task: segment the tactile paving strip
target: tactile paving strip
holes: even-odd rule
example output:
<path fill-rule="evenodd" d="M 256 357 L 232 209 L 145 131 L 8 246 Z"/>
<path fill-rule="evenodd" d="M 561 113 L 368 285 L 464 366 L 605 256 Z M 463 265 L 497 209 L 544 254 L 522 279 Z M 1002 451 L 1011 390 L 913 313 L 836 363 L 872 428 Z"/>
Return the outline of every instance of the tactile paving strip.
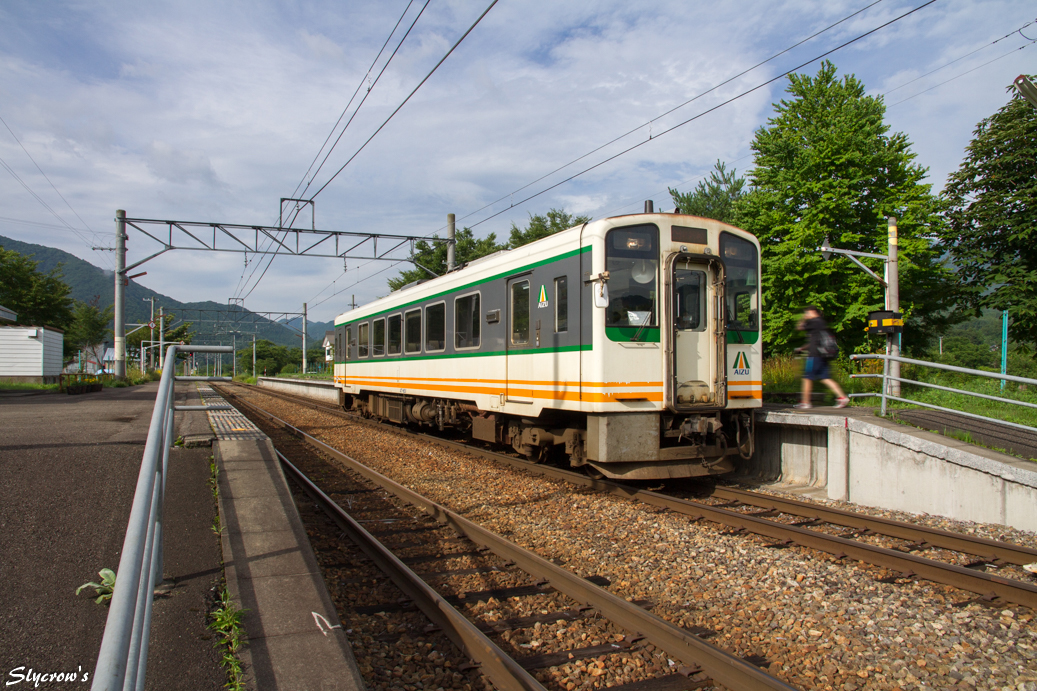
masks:
<path fill-rule="evenodd" d="M 238 410 L 214 410 L 208 412 L 210 424 L 219 440 L 250 440 L 263 439 L 267 436 L 262 432 Z M 209 386 L 199 385 L 198 390 L 204 405 L 224 405 L 228 403 Z"/>

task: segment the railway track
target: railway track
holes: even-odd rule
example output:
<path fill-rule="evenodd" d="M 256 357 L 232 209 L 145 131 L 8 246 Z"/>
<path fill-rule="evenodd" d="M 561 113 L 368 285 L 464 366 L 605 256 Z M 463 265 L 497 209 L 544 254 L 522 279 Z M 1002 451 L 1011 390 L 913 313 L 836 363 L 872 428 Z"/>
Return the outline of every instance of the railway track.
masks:
<path fill-rule="evenodd" d="M 348 499 L 352 510 L 347 511 L 279 451 L 282 466 L 337 527 L 404 595 L 404 599 L 387 599 L 383 589 L 381 602 L 353 605 L 354 614 L 366 615 L 419 609 L 431 623 L 423 632 L 442 631 L 471 661 L 467 668 L 483 675 L 498 689 L 519 690 L 546 689 L 532 672 L 590 659 L 589 673 L 607 669 L 608 657 L 662 656 L 664 673 L 611 687 L 628 691 L 677 691 L 719 684 L 734 690 L 795 689 L 758 668 L 754 662 L 733 655 L 703 639 L 711 632 L 686 630 L 650 613 L 651 602 L 629 602 L 602 588 L 609 582 L 601 577 L 582 577 L 525 549 L 397 483 L 240 397 L 234 403 L 270 424 L 279 427 L 346 467 L 367 483 L 368 487 L 337 488 L 333 494 Z M 539 630 L 535 654 L 509 655 L 494 639 L 515 640 L 514 631 Z M 492 618 L 465 616 L 464 605 L 492 602 Z M 371 488 L 387 491 L 421 513 L 402 511 L 400 505 L 370 496 Z M 558 639 L 585 640 L 591 644 L 572 647 L 552 645 L 549 627 L 560 625 Z M 472 591 L 473 584 L 490 580 L 495 585 Z M 355 568 L 355 558 L 335 566 Z M 346 578 L 355 583 L 362 580 L 347 571 Z M 533 607 L 523 605 L 528 598 L 537 600 Z M 413 621 L 397 628 L 414 629 Z"/>
<path fill-rule="evenodd" d="M 975 594 L 959 604 L 976 602 L 997 607 L 1009 602 L 1037 610 L 1037 582 L 1021 566 L 1037 563 L 1037 549 L 980 538 L 764 494 L 723 487 L 714 487 L 713 498 L 724 501 L 717 505 L 586 476 L 579 473 L 538 464 L 468 444 L 417 433 L 353 416 L 340 408 L 282 392 L 256 389 L 261 393 L 344 418 L 394 430 L 399 433 L 480 456 L 541 475 L 637 501 L 698 520 L 706 520 L 726 526 L 731 531 L 762 536 L 774 541 L 770 546 L 780 548 L 796 545 L 827 553 L 839 559 L 856 560 L 889 570 L 888 580 L 920 578 L 955 587 Z M 926 551 L 946 557 L 949 562 L 915 554 Z M 1011 570 L 1018 577 L 1014 578 L 982 570 Z M 872 544 L 878 537 L 883 544 Z"/>

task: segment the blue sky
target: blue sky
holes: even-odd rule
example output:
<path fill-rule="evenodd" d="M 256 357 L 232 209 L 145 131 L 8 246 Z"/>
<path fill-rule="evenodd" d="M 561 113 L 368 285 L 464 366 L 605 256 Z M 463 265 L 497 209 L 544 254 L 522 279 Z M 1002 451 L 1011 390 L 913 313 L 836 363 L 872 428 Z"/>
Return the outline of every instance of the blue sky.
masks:
<path fill-rule="evenodd" d="M 689 2 L 555 2 L 502 0 L 368 147 L 316 199 L 318 227 L 425 235 L 440 229 L 451 211 L 467 225 L 506 211 L 476 226 L 476 234 L 506 236 L 510 225 L 556 206 L 597 218 L 637 211 L 647 198 L 670 209 L 667 187 L 692 188 L 718 158 L 743 172 L 752 167 L 749 144 L 785 88 L 782 79 L 656 140 L 657 133 L 924 3 L 884 0 L 835 28 L 584 160 L 592 164 L 652 135 L 654 141 L 526 204 L 510 208 L 512 191 L 655 117 L 868 4 L 872 0 Z M 113 244 L 115 208 L 125 208 L 131 217 L 269 224 L 276 220 L 279 198 L 291 195 L 408 2 L 255 2 L 223 3 L 41 2 L 0 4 L 0 115 L 50 180 L 43 176 L 5 127 L 0 126 L 0 157 L 54 212 L 50 212 L 5 170 L 0 170 L 0 235 L 59 247 L 108 269 L 113 256 L 89 248 Z M 1007 101 L 1005 89 L 1017 74 L 1037 72 L 1037 49 L 1018 33 L 987 45 L 1036 19 L 1033 3 L 1022 0 L 941 0 L 829 57 L 843 73 L 856 73 L 873 95 L 886 94 L 888 125 L 908 135 L 936 190 L 959 163 L 976 123 Z M 323 185 L 484 10 L 488 1 L 432 0 L 309 191 Z M 340 260 L 278 258 L 245 302 L 252 310 L 297 310 L 307 301 L 315 319 L 328 320 L 355 294 L 359 303 L 387 293 L 385 280 L 404 267 L 351 260 L 345 273 Z M 184 300 L 226 300 L 248 292 L 259 273 L 239 255 L 179 252 L 165 255 L 144 265 L 143 285 Z M 143 237 L 130 231 L 130 263 L 154 251 Z M 577 164 L 514 196 L 516 201 L 586 166 Z M 422 4 L 415 1 L 401 26 L 408 26 Z M 911 81 L 973 51 L 977 52 L 919 80 Z M 506 201 L 468 216 L 502 196 Z M 1037 23 L 1022 32 L 1037 38 Z"/>

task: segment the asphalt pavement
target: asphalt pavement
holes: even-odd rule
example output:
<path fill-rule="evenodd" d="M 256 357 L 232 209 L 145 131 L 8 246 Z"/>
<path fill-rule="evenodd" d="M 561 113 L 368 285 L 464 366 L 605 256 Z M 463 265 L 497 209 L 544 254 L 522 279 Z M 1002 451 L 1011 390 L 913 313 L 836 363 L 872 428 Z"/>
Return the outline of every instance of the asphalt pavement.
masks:
<path fill-rule="evenodd" d="M 54 393 L 30 396 L 0 394 L 0 678 L 8 688 L 64 688 L 71 684 L 18 682 L 29 673 L 76 673 L 81 683 L 83 673 L 93 674 L 108 611 L 106 606 L 95 604 L 88 589 L 76 597 L 75 588 L 88 581 L 97 581 L 100 568 L 117 568 L 157 388 L 155 383 L 74 396 Z M 147 689 L 202 691 L 221 688 L 226 680 L 205 621 L 222 574 L 220 543 L 212 529 L 215 507 L 208 485 L 211 448 L 173 449 L 166 495 L 165 575 L 174 579 L 175 588 L 155 600 L 147 679 Z M 178 385 L 178 398 L 199 404 L 192 385 Z"/>

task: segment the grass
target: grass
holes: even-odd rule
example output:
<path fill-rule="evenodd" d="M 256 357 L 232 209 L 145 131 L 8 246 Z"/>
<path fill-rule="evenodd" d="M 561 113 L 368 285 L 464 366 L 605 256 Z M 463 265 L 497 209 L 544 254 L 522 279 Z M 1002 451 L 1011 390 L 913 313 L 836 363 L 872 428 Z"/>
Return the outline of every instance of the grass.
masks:
<path fill-rule="evenodd" d="M 58 390 L 58 384 L 44 384 L 29 382 L 22 382 L 0 381 L 0 391 L 54 391 Z"/>
<path fill-rule="evenodd" d="M 209 614 L 212 620 L 207 627 L 219 636 L 215 646 L 223 649 L 220 658 L 220 663 L 227 673 L 228 680 L 224 687 L 237 691 L 245 688 L 244 675 L 241 663 L 238 657 L 241 647 L 245 644 L 244 637 L 244 629 L 241 621 L 244 613 L 248 611 L 240 608 L 231 600 L 227 589 L 222 588 L 217 607 Z"/>
<path fill-rule="evenodd" d="M 1037 427 L 1037 410 L 996 401 L 990 401 L 961 394 L 943 391 L 912 384 L 902 384 L 902 397 L 933 405 L 1015 423 Z M 902 378 L 1037 404 L 1037 389 L 1008 382 L 1002 391 L 1000 381 L 905 364 L 901 372 Z M 799 392 L 804 360 L 787 355 L 771 357 L 763 363 L 764 393 L 785 392 Z M 832 376 L 847 393 L 881 393 L 881 380 L 876 378 L 850 379 L 850 373 L 882 373 L 882 360 L 853 361 L 837 360 L 831 363 Z M 852 405 L 873 407 L 879 405 L 879 397 L 853 398 Z M 895 410 L 912 408 L 911 404 L 889 401 L 888 407 Z M 815 386 L 816 391 L 824 390 L 823 386 Z"/>

